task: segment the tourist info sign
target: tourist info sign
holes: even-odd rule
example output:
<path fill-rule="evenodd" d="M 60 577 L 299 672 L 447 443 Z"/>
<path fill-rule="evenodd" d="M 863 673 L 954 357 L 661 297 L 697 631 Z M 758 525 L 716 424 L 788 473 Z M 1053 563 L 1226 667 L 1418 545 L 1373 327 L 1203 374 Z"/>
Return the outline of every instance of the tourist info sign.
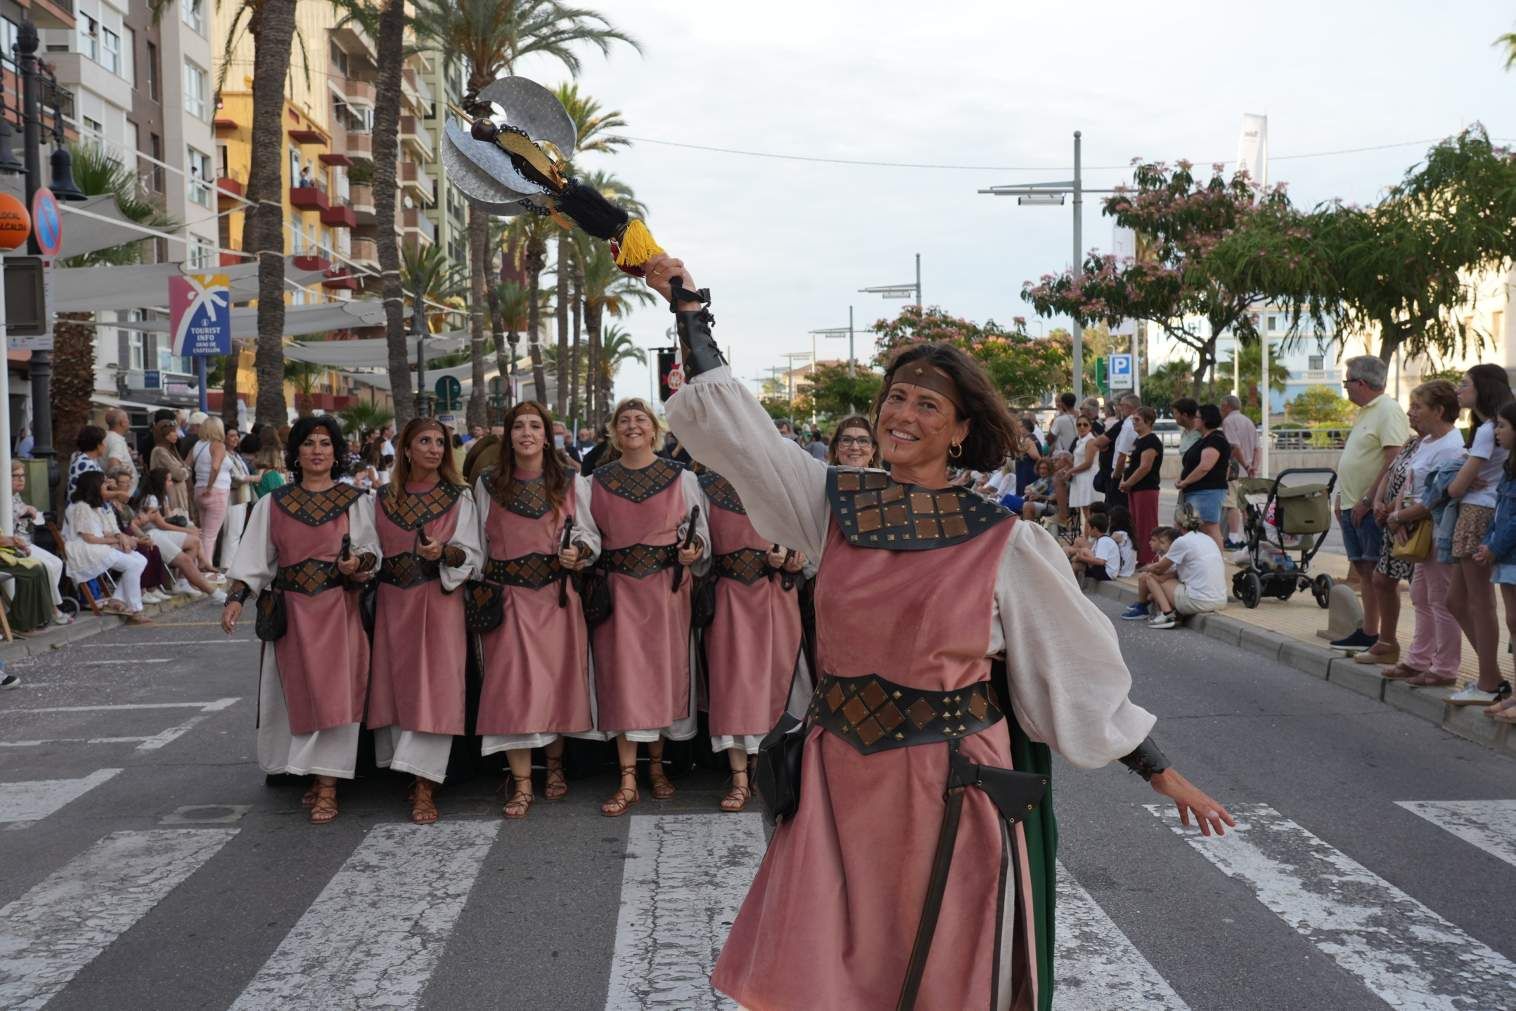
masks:
<path fill-rule="evenodd" d="M 170 330 L 172 337 L 172 354 L 184 356 L 204 356 L 227 355 L 231 353 L 231 333 L 229 279 L 225 274 L 193 274 L 169 279 Z"/>

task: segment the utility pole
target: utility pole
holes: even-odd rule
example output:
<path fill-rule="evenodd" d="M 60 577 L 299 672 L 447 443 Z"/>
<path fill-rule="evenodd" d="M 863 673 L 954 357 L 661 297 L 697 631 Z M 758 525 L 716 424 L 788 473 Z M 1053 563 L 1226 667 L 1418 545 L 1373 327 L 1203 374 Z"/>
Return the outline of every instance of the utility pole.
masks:
<path fill-rule="evenodd" d="M 16 45 L 22 88 L 22 130 L 25 173 L 25 204 L 29 210 L 36 192 L 41 186 L 40 150 L 41 142 L 41 104 L 38 89 L 38 62 L 39 34 L 28 16 L 19 26 Z M 49 488 L 57 484 L 52 437 L 51 396 L 51 350 L 33 350 L 28 365 L 32 390 L 34 456 L 47 462 Z M 28 240 L 28 252 L 35 257 L 42 254 L 34 229 Z"/>
<path fill-rule="evenodd" d="M 916 304 L 918 311 L 923 310 L 921 279 L 921 255 L 919 252 L 915 254 L 915 290 Z"/>

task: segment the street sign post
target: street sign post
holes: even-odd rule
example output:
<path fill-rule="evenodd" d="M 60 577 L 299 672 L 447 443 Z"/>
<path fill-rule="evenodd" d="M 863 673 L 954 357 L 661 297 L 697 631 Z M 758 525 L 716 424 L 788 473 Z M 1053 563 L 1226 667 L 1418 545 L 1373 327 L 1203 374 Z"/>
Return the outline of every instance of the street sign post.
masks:
<path fill-rule="evenodd" d="M 435 387 L 438 411 L 458 411 L 462 405 L 461 383 L 457 377 L 448 375 L 443 375 L 436 380 Z"/>
<path fill-rule="evenodd" d="M 170 329 L 174 354 L 195 357 L 199 410 L 208 411 L 207 357 L 231 354 L 231 331 L 229 277 L 223 274 L 195 274 L 169 278 Z"/>
<path fill-rule="evenodd" d="M 56 257 L 61 250 L 62 240 L 61 216 L 56 199 L 51 190 L 46 187 L 39 187 L 33 197 L 31 211 L 33 234 L 40 248 L 41 255 L 48 258 Z"/>
<path fill-rule="evenodd" d="M 144 389 L 162 389 L 162 380 L 161 371 L 157 370 L 145 370 L 143 374 L 144 376 Z"/>
<path fill-rule="evenodd" d="M 1109 356 L 1108 374 L 1112 393 L 1119 390 L 1129 391 L 1134 388 L 1134 356 L 1128 353 L 1116 353 Z"/>

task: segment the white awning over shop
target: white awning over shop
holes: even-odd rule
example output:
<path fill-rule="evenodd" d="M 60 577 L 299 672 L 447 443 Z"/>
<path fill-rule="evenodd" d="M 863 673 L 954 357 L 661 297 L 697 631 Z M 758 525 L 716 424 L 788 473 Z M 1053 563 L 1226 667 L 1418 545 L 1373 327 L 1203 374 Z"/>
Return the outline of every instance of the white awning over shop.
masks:
<path fill-rule="evenodd" d="M 184 263 L 168 262 L 164 263 L 114 266 L 103 265 L 73 268 L 53 268 L 50 278 L 50 308 L 57 312 L 82 312 L 166 308 L 168 300 L 168 280 L 175 276 L 185 276 L 191 273 L 220 273 L 229 277 L 233 302 L 256 298 L 258 283 L 256 263 L 246 263 L 226 267 L 192 270 Z M 302 286 L 320 282 L 322 271 L 297 269 L 291 257 L 286 257 L 284 270 L 287 283 Z"/>
<path fill-rule="evenodd" d="M 383 325 L 385 321 L 383 304 L 376 300 L 355 300 L 351 301 L 286 306 L 283 331 L 286 337 Z M 257 337 L 257 311 L 255 307 L 231 309 L 232 338 L 240 341 Z M 144 332 L 167 333 L 169 328 L 168 319 L 112 322 L 108 324 L 119 328 Z"/>
<path fill-rule="evenodd" d="M 284 352 L 286 359 L 326 365 L 339 369 L 388 368 L 388 342 L 386 338 L 351 340 L 296 342 L 286 346 Z M 466 331 L 451 331 L 426 337 L 425 354 L 431 358 L 464 350 L 469 345 Z M 416 355 L 419 337 L 407 337 L 406 358 L 413 363 Z"/>

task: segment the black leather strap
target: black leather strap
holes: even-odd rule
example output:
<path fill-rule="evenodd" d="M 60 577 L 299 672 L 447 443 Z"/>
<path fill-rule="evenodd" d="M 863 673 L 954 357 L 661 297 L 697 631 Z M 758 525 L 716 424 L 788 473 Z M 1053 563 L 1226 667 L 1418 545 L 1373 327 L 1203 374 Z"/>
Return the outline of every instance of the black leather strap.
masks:
<path fill-rule="evenodd" d="M 725 365 L 726 361 L 714 339 L 711 329 L 716 320 L 708 308 L 711 300 L 709 289 L 690 290 L 683 287 L 683 278 L 677 275 L 671 279 L 671 296 L 670 306 L 674 316 L 682 353 L 683 369 L 689 378 Z M 702 307 L 698 310 L 681 310 L 678 305 L 698 300 Z"/>
<path fill-rule="evenodd" d="M 1166 757 L 1149 735 L 1131 752 L 1119 760 L 1132 771 L 1138 774 L 1146 781 L 1150 781 L 1154 775 L 1169 768 L 1169 763 Z"/>
<path fill-rule="evenodd" d="M 247 584 L 239 580 L 233 582 L 231 586 L 227 591 L 227 603 L 233 603 L 243 604 L 252 596 L 251 591 Z"/>
<path fill-rule="evenodd" d="M 946 794 L 945 808 L 928 881 L 927 890 L 906 974 L 897 1003 L 897 1011 L 910 1011 L 915 1007 L 940 912 L 949 872 L 952 864 L 966 786 L 950 786 Z M 957 754 L 957 741 L 948 743 L 951 753 Z"/>

